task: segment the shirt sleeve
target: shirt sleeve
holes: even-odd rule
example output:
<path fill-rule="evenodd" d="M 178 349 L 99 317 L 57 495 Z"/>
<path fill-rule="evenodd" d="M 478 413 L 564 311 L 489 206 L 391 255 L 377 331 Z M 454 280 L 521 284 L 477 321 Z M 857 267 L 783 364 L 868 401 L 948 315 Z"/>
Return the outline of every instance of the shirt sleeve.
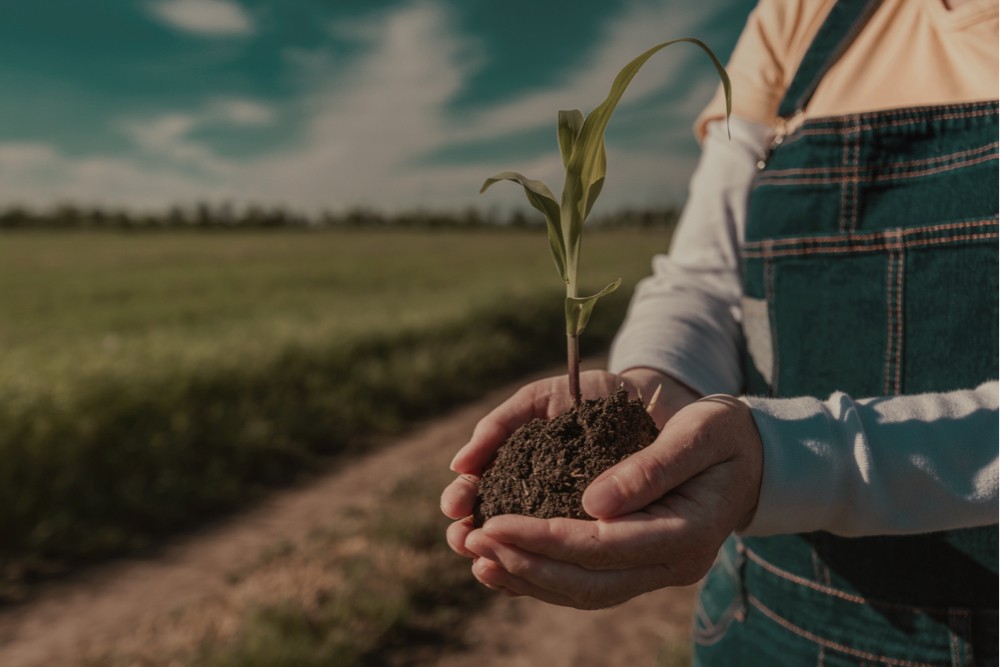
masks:
<path fill-rule="evenodd" d="M 823 530 L 843 536 L 913 534 L 997 524 L 998 511 L 998 383 L 993 380 L 973 390 L 857 400 L 838 392 L 825 401 L 809 398 L 781 399 L 747 398 L 764 445 L 764 465 L 761 493 L 754 519 L 742 533 L 753 536 Z"/>
<path fill-rule="evenodd" d="M 740 365 L 740 312 L 741 278 L 738 245 L 743 235 L 748 192 L 756 170 L 756 162 L 768 138 L 768 129 L 751 121 L 734 117 L 730 122 L 731 140 L 724 121 L 711 122 L 703 144 L 702 155 L 690 184 L 689 195 L 668 255 L 657 255 L 653 261 L 653 273 L 636 287 L 626 319 L 612 344 L 609 369 L 618 373 L 630 368 L 645 367 L 661 370 L 703 394 L 718 393 L 739 394 L 743 383 Z"/>

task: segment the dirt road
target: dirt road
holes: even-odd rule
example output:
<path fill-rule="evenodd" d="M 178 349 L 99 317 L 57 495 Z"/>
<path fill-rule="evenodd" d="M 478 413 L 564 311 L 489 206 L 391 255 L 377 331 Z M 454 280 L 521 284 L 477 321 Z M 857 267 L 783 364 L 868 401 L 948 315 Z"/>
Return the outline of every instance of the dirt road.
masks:
<path fill-rule="evenodd" d="M 412 470 L 415 463 L 446 467 L 451 456 L 465 441 L 478 419 L 516 387 L 510 386 L 421 427 L 347 467 L 314 480 L 301 488 L 278 492 L 253 509 L 179 539 L 150 557 L 112 562 L 42 588 L 30 603 L 0 611 L 0 665 L 7 667 L 39 667 L 71 663 L 89 647 L 106 642 L 144 618 L 167 614 L 223 590 L 229 574 L 252 561 L 265 549 L 283 541 L 300 539 L 347 507 L 364 507 Z M 472 647 L 434 658 L 434 664 L 450 667 L 542 665 L 546 667 L 652 665 L 664 640 L 683 638 L 688 628 L 693 590 L 689 588 L 651 594 L 609 611 L 589 612 L 553 608 L 533 601 L 499 597 L 468 623 L 465 645 Z"/>

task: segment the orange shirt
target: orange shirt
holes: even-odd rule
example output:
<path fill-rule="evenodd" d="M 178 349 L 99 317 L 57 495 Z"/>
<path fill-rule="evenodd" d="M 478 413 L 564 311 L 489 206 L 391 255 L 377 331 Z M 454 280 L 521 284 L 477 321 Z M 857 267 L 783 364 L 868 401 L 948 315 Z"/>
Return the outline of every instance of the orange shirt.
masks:
<path fill-rule="evenodd" d="M 884 109 L 998 99 L 998 5 L 996 0 L 969 0 L 949 9 L 944 0 L 884 0 L 856 39 L 823 78 L 807 108 L 803 118 L 832 116 Z M 773 126 L 779 104 L 805 53 L 836 0 L 762 0 L 750 16 L 727 67 L 732 83 L 733 115 Z M 724 103 L 720 90 L 696 122 L 696 133 L 701 139 L 707 121 L 724 117 Z"/>

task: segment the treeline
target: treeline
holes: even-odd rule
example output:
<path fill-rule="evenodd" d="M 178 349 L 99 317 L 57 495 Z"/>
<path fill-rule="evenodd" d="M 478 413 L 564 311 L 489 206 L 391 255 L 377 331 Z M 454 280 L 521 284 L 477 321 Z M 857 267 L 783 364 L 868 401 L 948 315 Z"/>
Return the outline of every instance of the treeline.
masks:
<path fill-rule="evenodd" d="M 470 209 L 454 212 L 414 211 L 391 213 L 364 208 L 356 208 L 340 213 L 330 212 L 308 215 L 279 206 L 271 207 L 254 206 L 238 207 L 228 204 L 201 204 L 191 206 L 174 206 L 163 212 L 145 212 L 70 205 L 60 205 L 43 211 L 13 206 L 0 212 L 0 230 L 106 230 L 129 231 L 164 230 L 354 229 L 437 229 L 528 228 L 541 227 L 544 223 L 542 217 L 534 212 L 514 211 L 507 214 Z M 657 209 L 626 210 L 595 217 L 587 224 L 602 227 L 653 228 L 671 226 L 677 221 L 679 207 L 669 206 Z"/>

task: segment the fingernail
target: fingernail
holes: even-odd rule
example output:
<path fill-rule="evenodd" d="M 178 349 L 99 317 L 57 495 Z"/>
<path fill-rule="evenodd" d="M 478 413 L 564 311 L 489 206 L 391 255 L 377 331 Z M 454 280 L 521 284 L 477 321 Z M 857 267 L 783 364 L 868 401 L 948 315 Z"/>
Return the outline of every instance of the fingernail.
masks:
<path fill-rule="evenodd" d="M 465 548 L 478 556 L 486 558 L 489 560 L 496 560 L 496 555 L 490 544 L 488 539 L 484 538 L 479 531 L 475 531 L 470 533 L 465 542 Z"/>
<path fill-rule="evenodd" d="M 467 471 L 456 469 L 456 463 L 463 455 L 469 445 L 467 444 L 457 452 L 451 461 L 448 468 L 454 472 L 467 472 Z"/>
<path fill-rule="evenodd" d="M 583 505 L 586 512 L 592 516 L 600 518 L 614 515 L 621 506 L 624 497 L 616 476 L 612 474 L 597 479 L 586 489 L 583 498 Z"/>

